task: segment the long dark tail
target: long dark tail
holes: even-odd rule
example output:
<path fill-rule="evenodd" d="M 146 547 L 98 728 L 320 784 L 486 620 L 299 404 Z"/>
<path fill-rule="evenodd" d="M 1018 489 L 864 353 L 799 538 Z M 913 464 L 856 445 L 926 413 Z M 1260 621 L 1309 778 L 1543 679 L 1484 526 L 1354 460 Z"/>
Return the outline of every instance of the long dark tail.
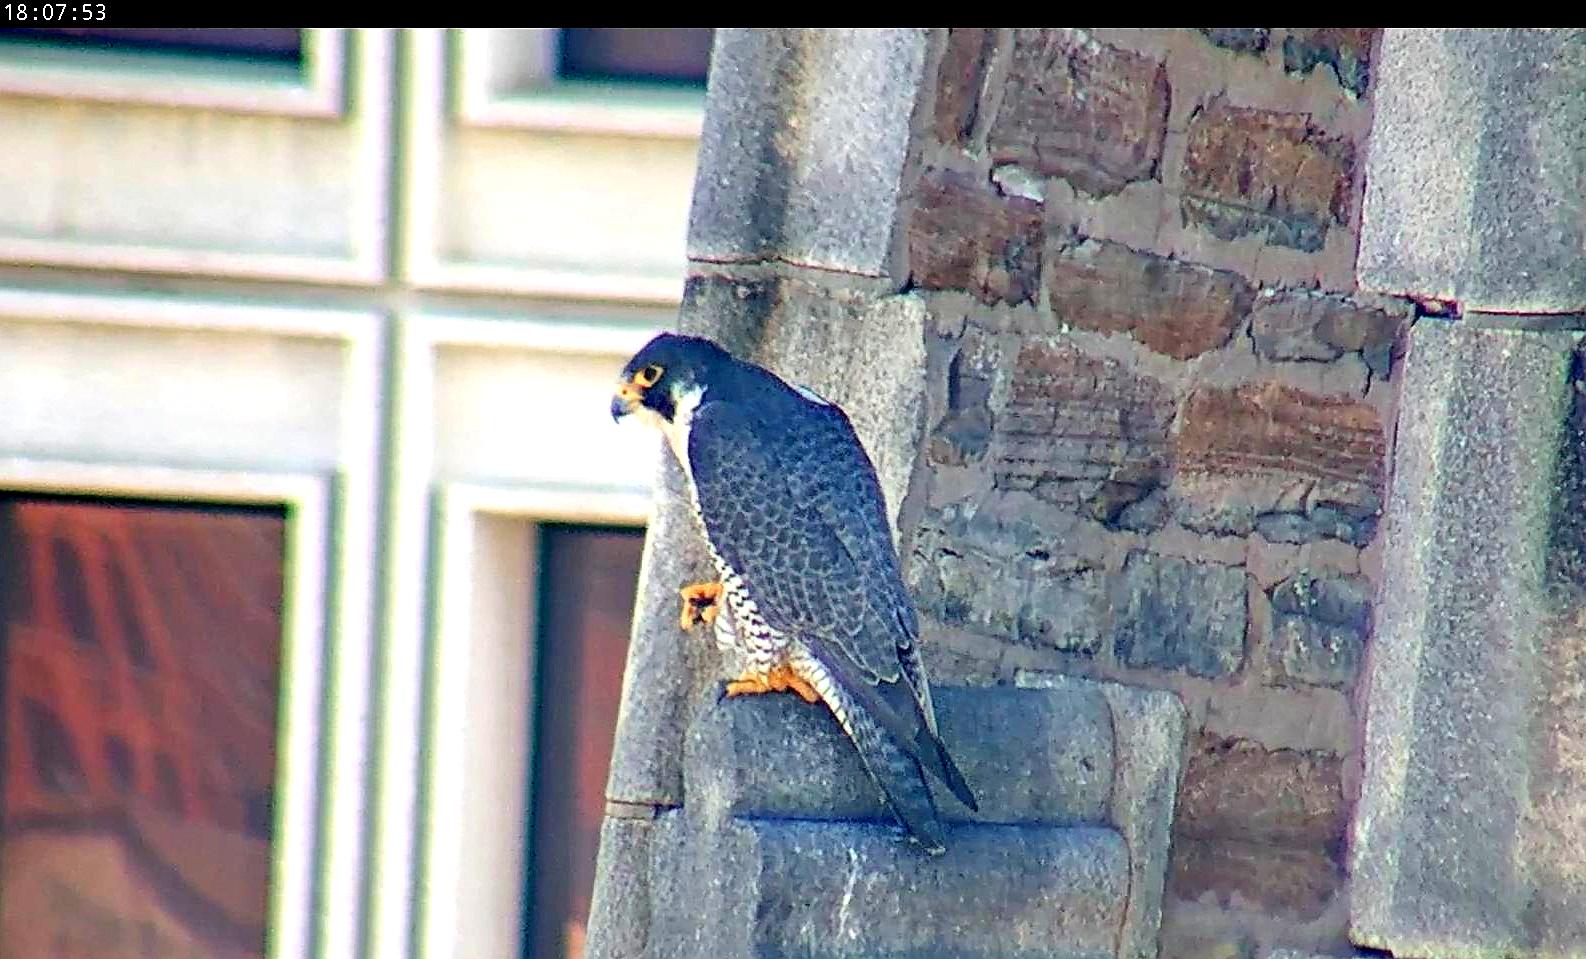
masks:
<path fill-rule="evenodd" d="M 965 778 L 939 739 L 927 728 L 921 727 L 915 742 L 916 755 L 934 759 L 932 771 L 936 773 L 957 799 L 972 811 L 979 811 L 978 802 Z"/>
<path fill-rule="evenodd" d="M 938 854 L 945 850 L 945 831 L 927 786 L 922 767 L 853 696 L 838 682 L 827 701 L 839 723 L 855 746 L 863 764 L 897 818 L 928 853 Z"/>

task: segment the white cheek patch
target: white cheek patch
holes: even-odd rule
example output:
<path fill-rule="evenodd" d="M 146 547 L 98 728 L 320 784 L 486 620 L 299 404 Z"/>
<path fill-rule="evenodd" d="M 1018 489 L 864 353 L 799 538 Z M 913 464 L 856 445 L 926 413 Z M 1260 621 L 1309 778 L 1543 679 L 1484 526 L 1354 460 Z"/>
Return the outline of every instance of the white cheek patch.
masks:
<path fill-rule="evenodd" d="M 645 410 L 665 435 L 678 461 L 692 480 L 691 467 L 688 456 L 688 440 L 693 414 L 703 400 L 704 388 L 696 386 L 676 398 L 676 405 L 672 419 L 669 423 L 651 410 Z"/>
<path fill-rule="evenodd" d="M 809 387 L 799 384 L 793 384 L 794 389 L 802 396 L 806 399 L 819 405 L 826 406 L 831 406 L 835 404 L 826 399 Z"/>
<path fill-rule="evenodd" d="M 633 409 L 633 414 L 643 425 L 665 432 L 668 428 L 666 421 L 654 410 L 645 406 L 639 406 Z"/>

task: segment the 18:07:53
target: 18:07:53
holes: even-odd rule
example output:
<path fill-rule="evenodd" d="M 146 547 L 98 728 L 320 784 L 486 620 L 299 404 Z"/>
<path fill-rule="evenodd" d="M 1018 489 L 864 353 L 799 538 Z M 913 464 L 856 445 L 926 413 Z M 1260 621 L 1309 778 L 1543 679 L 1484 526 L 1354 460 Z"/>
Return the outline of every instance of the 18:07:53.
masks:
<path fill-rule="evenodd" d="M 101 2 L 72 3 L 68 2 L 40 2 L 36 3 L 13 2 L 4 4 L 5 22 L 14 24 L 27 23 L 101 22 L 108 19 L 108 4 Z"/>

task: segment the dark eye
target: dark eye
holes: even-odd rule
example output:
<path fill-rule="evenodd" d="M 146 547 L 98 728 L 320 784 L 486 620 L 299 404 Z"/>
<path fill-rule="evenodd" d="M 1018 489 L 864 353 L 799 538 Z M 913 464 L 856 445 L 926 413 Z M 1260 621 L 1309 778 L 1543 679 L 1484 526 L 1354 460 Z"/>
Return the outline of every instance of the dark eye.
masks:
<path fill-rule="evenodd" d="M 653 386 L 660 378 L 664 371 L 662 367 L 651 363 L 639 370 L 633 377 L 633 382 L 639 386 L 647 388 Z"/>

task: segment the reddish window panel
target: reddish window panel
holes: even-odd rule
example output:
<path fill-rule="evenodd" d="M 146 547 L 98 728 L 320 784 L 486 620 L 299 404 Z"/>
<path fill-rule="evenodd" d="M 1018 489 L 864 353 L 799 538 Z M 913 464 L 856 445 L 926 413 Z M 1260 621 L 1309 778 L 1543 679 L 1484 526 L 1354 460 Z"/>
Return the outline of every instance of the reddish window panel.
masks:
<path fill-rule="evenodd" d="M 535 959 L 580 958 L 589 911 L 597 849 L 644 534 L 641 530 L 551 525 L 542 528 L 540 578 L 541 611 L 538 662 L 537 738 L 532 803 L 531 903 L 528 924 L 531 949 L 525 953 Z"/>
<path fill-rule="evenodd" d="M 0 29 L 0 35 L 96 49 L 128 49 L 157 50 L 196 54 L 261 58 L 298 63 L 302 56 L 302 30 L 287 28 L 10 28 Z"/>
<path fill-rule="evenodd" d="M 0 956 L 81 957 L 150 955 L 250 959 L 263 955 L 266 933 L 279 673 L 285 523 L 282 512 L 18 497 L 0 500 Z"/>
<path fill-rule="evenodd" d="M 665 81 L 703 84 L 706 78 L 714 32 L 712 28 L 570 28 L 561 31 L 559 75 L 565 78 Z"/>

